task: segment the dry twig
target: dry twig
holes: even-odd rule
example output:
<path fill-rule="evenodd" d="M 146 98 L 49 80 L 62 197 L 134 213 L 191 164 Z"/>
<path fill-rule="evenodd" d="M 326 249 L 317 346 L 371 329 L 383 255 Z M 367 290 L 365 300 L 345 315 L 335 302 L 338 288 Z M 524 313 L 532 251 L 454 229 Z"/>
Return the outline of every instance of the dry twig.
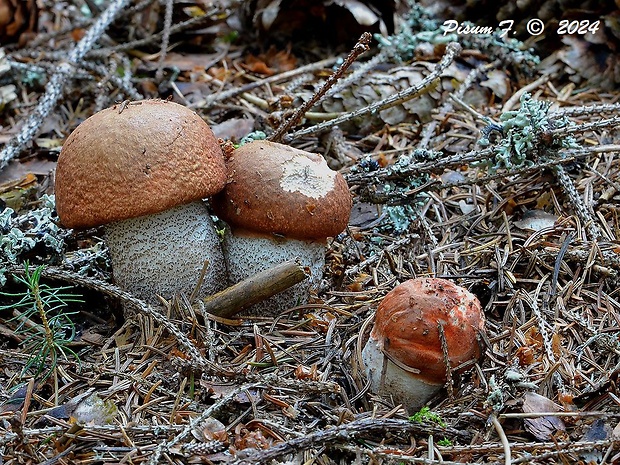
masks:
<path fill-rule="evenodd" d="M 350 441 L 355 438 L 372 436 L 380 433 L 384 435 L 389 432 L 411 434 L 415 433 L 425 435 L 440 434 L 446 436 L 450 435 L 464 439 L 469 436 L 466 432 L 450 429 L 446 429 L 403 420 L 375 418 L 364 418 L 347 423 L 283 442 L 265 450 L 249 450 L 241 451 L 237 454 L 243 457 L 232 463 L 238 465 L 265 464 L 284 455 L 312 448 L 319 445 L 324 447 L 330 445 Z"/>
<path fill-rule="evenodd" d="M 334 73 L 332 73 L 318 91 L 314 93 L 311 99 L 305 102 L 294 112 L 292 116 L 282 123 L 278 129 L 268 139 L 277 143 L 282 139 L 289 129 L 298 124 L 304 115 L 315 103 L 319 101 L 322 96 L 338 81 L 350 66 L 360 55 L 368 50 L 371 37 L 371 33 L 364 33 L 360 38 L 351 52 Z"/>
<path fill-rule="evenodd" d="M 251 306 L 283 291 L 308 278 L 307 273 L 298 261 L 288 261 L 258 273 L 222 291 L 207 297 L 203 300 L 204 306 L 203 311 L 224 318 L 229 318 Z"/>
<path fill-rule="evenodd" d="M 130 0 L 114 0 L 89 29 L 86 34 L 69 53 L 65 62 L 61 63 L 48 81 L 45 92 L 35 108 L 24 123 L 18 135 L 11 139 L 0 153 L 0 172 L 14 158 L 18 155 L 37 133 L 44 120 L 55 107 L 57 102 L 60 97 L 67 82 L 72 75 L 75 67 L 79 65 L 83 58 L 94 45 L 110 24 L 123 9 L 128 5 Z"/>
<path fill-rule="evenodd" d="M 419 84 L 360 109 L 346 114 L 331 120 L 320 123 L 314 126 L 297 131 L 284 138 L 285 143 L 303 136 L 320 132 L 332 127 L 362 116 L 377 112 L 405 102 L 413 98 L 440 76 L 443 72 L 461 52 L 461 46 L 457 43 L 451 43 L 447 46 L 445 55 L 433 71 L 422 81 Z"/>

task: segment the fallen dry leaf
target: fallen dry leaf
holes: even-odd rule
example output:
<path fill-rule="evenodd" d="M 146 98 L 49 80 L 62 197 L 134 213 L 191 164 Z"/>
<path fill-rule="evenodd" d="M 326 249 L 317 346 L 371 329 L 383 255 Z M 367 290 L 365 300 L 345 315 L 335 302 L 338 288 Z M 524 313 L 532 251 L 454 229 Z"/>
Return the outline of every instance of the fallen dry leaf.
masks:
<path fill-rule="evenodd" d="M 32 175 L 43 176 L 49 175 L 56 167 L 56 162 L 40 158 L 35 158 L 25 161 L 20 161 L 14 160 L 9 163 L 7 167 L 0 172 L 0 185 L 17 181 L 20 181 L 25 178 Z"/>
<path fill-rule="evenodd" d="M 246 58 L 244 63 L 241 63 L 241 66 L 254 73 L 270 76 L 274 74 L 295 69 L 297 62 L 296 57 L 292 54 L 290 50 L 277 50 L 273 45 L 267 52 L 256 56 L 249 54 Z"/>
<path fill-rule="evenodd" d="M 606 422 L 604 419 L 598 419 L 593 422 L 580 439 L 581 442 L 587 442 L 602 441 L 608 439 L 613 434 L 612 429 Z M 589 464 L 592 463 L 596 464 L 601 463 L 603 452 L 600 450 L 595 449 L 588 451 L 583 451 L 580 455 L 584 462 Z"/>
<path fill-rule="evenodd" d="M 225 425 L 220 421 L 213 417 L 209 417 L 192 429 L 192 435 L 198 440 L 202 442 L 214 441 L 215 440 L 227 444 L 228 442 L 228 436 Z"/>
<path fill-rule="evenodd" d="M 216 137 L 223 139 L 228 139 L 237 142 L 247 135 L 253 130 L 255 122 L 254 118 L 232 118 L 221 122 L 221 123 L 210 126 Z"/>
<path fill-rule="evenodd" d="M 534 418 L 528 418 L 524 420 L 524 427 L 530 433 L 539 441 L 549 441 L 557 432 L 566 430 L 565 424 L 561 418 L 548 415 Z M 524 399 L 523 408 L 523 413 L 534 413 L 557 412 L 562 410 L 560 406 L 544 396 L 531 392 L 527 392 Z"/>
<path fill-rule="evenodd" d="M 524 214 L 521 220 L 515 221 L 512 223 L 520 229 L 527 230 L 538 231 L 545 228 L 553 227 L 559 217 L 555 215 L 539 210 L 527 210 Z"/>
<path fill-rule="evenodd" d="M 274 440 L 270 437 L 266 437 L 260 428 L 251 430 L 241 423 L 235 427 L 234 448 L 238 450 L 247 449 L 267 449 L 272 446 Z"/>

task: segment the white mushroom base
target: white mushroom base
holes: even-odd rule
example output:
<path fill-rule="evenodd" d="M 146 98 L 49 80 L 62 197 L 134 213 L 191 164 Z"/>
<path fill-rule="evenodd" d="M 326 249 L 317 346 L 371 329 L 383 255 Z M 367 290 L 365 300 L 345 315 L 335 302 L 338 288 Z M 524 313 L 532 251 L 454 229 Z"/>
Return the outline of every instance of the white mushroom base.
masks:
<path fill-rule="evenodd" d="M 393 399 L 394 404 L 401 404 L 411 414 L 418 411 L 442 388 L 444 384 L 432 384 L 418 378 L 414 373 L 407 371 L 390 361 L 379 348 L 376 340 L 369 338 L 362 352 L 362 359 L 367 377 L 370 382 L 370 391 L 381 396 Z"/>
<path fill-rule="evenodd" d="M 106 242 L 110 250 L 114 279 L 120 287 L 151 304 L 159 304 L 156 294 L 168 298 L 180 293 L 190 296 L 196 286 L 205 261 L 209 262 L 198 297 L 203 297 L 223 289 L 227 286 L 225 263 L 218 236 L 207 207 L 201 200 L 159 213 L 108 224 L 105 228 Z"/>
<path fill-rule="evenodd" d="M 311 273 L 310 278 L 262 302 L 257 303 L 244 312 L 248 314 L 268 316 L 275 316 L 287 309 L 307 303 L 310 288 L 319 286 L 322 277 L 325 260 L 325 242 L 272 238 L 253 234 L 233 233 L 227 228 L 223 246 L 229 277 L 231 284 L 235 284 L 259 272 L 270 268 L 286 261 L 298 258 L 302 266 L 309 267 Z"/>

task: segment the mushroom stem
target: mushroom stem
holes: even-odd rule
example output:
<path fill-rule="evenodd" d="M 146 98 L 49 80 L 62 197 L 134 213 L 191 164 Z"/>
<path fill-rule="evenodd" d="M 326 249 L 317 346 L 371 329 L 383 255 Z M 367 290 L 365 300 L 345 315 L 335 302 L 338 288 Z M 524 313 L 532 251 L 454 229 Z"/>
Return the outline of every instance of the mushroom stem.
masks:
<path fill-rule="evenodd" d="M 307 303 L 309 290 L 319 285 L 322 277 L 325 260 L 326 242 L 320 240 L 314 241 L 290 239 L 280 239 L 273 235 L 269 237 L 254 233 L 247 233 L 242 230 L 233 230 L 227 229 L 224 241 L 224 253 L 231 283 L 237 283 L 253 275 L 259 271 L 263 271 L 284 261 L 297 259 L 302 266 L 309 268 L 310 278 L 262 302 L 257 303 L 248 310 L 249 314 L 263 314 L 275 315 L 282 311 L 297 305 Z"/>
<path fill-rule="evenodd" d="M 226 272 L 221 248 L 215 227 L 205 204 L 201 200 L 158 213 L 111 223 L 105 225 L 106 242 L 110 250 L 114 279 L 118 285 L 138 297 L 152 304 L 159 303 L 156 296 L 160 295 L 168 298 L 175 294 L 182 292 L 189 296 L 197 285 L 202 268 L 207 261 L 206 271 L 198 297 L 203 297 L 221 290 L 227 286 Z"/>
<path fill-rule="evenodd" d="M 395 403 L 401 403 L 410 414 L 418 411 L 442 389 L 443 384 L 435 384 L 413 377 L 410 372 L 393 363 L 379 348 L 376 340 L 371 337 L 367 342 L 362 352 L 362 358 L 370 384 L 370 391 L 378 395 L 386 397 L 393 396 Z"/>

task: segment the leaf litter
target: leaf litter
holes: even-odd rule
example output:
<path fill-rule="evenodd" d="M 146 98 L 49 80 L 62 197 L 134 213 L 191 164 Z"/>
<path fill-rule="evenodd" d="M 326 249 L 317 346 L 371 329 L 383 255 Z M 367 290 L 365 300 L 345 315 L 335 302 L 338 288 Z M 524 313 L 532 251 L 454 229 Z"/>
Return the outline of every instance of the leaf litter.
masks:
<path fill-rule="evenodd" d="M 51 203 L 53 163 L 66 136 L 95 111 L 128 98 L 167 96 L 198 111 L 224 137 L 237 142 L 253 131 L 271 133 L 320 87 L 346 52 L 294 43 L 261 48 L 249 40 L 247 7 L 230 2 L 185 2 L 174 8 L 168 49 L 161 49 L 165 5 L 138 1 L 122 14 L 134 24 L 117 22 L 77 65 L 51 118 L 41 121 L 37 137 L 27 141 L 2 175 L 1 207 L 3 291 L 20 291 L 10 275 L 23 273 L 22 262 L 48 266 L 41 274 L 52 285 L 74 285 L 87 302 L 74 305 L 79 332 L 71 345 L 80 357 L 59 360 L 54 377 L 38 382 L 18 376 L 29 360 L 12 314 L 0 314 L 2 455 L 5 463 L 120 463 L 547 463 L 620 460 L 617 437 L 619 410 L 618 375 L 620 365 L 618 283 L 618 161 L 617 96 L 608 84 L 576 87 L 574 53 L 579 49 L 586 65 L 590 43 L 571 42 L 536 69 L 531 50 L 473 37 L 447 67 L 413 96 L 357 117 L 355 112 L 421 84 L 437 67 L 447 50 L 436 34 L 390 35 L 355 63 L 294 130 L 308 131 L 289 140 L 292 145 L 323 154 L 345 174 L 354 195 L 354 212 L 349 229 L 330 243 L 323 285 L 308 303 L 272 319 L 239 315 L 230 320 L 202 315 L 199 306 L 179 297 L 165 303 L 165 314 L 140 312 L 125 322 L 118 306 L 132 299 L 109 284 L 109 262 L 100 230 L 72 233 L 59 226 Z M 411 421 L 401 405 L 369 394 L 360 361 L 360 348 L 368 335 L 368 321 L 384 294 L 410 277 L 432 275 L 452 279 L 477 294 L 488 317 L 484 359 L 468 369 L 429 404 L 441 422 Z M 6 144 L 20 132 L 55 68 L 110 2 L 92 2 L 80 9 L 44 4 L 39 13 L 39 32 L 25 44 L 8 45 L 0 59 L 0 141 Z M 85 421 L 53 411 L 63 405 L 67 413 L 93 391 L 90 404 L 106 421 Z M 371 3 L 341 2 L 355 16 L 380 15 Z M 408 29 L 437 20 L 416 9 L 400 25 Z M 271 14 L 293 19 L 284 2 L 268 2 Z M 354 114 L 341 124 L 324 128 L 321 123 Z M 538 82 L 546 66 L 556 75 Z M 596 78 L 614 79 L 611 70 Z"/>

